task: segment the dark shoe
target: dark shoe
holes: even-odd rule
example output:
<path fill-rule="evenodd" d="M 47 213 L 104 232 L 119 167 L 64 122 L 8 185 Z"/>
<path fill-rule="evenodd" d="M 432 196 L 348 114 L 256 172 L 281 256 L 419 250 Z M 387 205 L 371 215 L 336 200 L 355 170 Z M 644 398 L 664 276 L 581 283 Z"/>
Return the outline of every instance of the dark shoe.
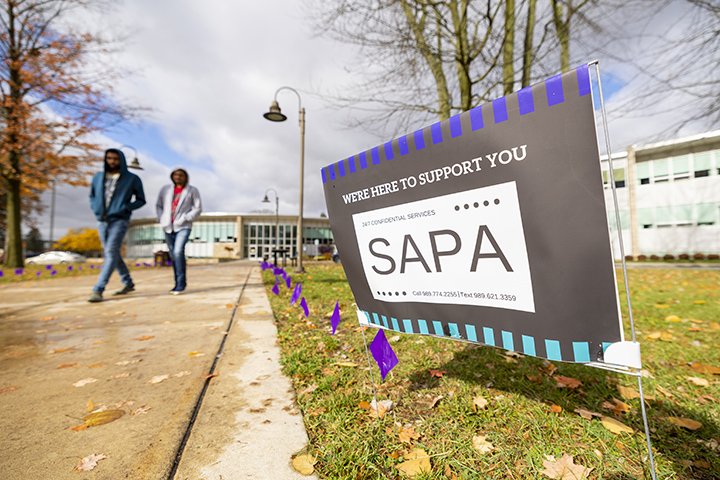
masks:
<path fill-rule="evenodd" d="M 98 303 L 103 301 L 103 298 L 102 293 L 98 292 L 93 292 L 89 298 L 88 297 L 88 302 L 93 303 Z"/>
<path fill-rule="evenodd" d="M 185 292 L 185 288 L 181 288 L 177 287 L 169 292 L 173 295 L 180 295 L 184 293 Z"/>
<path fill-rule="evenodd" d="M 134 284 L 130 284 L 132 285 L 126 285 L 121 289 L 114 292 L 113 295 L 124 295 L 129 293 L 135 291 Z"/>

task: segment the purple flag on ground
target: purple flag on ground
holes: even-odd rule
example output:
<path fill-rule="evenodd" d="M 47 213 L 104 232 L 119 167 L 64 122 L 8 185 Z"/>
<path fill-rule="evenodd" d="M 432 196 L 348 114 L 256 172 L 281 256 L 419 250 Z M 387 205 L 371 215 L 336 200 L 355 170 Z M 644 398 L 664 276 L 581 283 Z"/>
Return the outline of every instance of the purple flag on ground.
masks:
<path fill-rule="evenodd" d="M 303 297 L 300 303 L 301 308 L 302 307 L 306 318 L 309 317 L 309 308 L 306 301 L 305 297 Z"/>
<path fill-rule="evenodd" d="M 300 297 L 302 290 L 302 284 L 300 283 L 296 283 L 294 291 L 291 297 L 290 303 L 291 305 L 295 304 Z"/>
<path fill-rule="evenodd" d="M 0 271 L 0 277 L 3 277 L 4 275 L 4 273 L 1 269 Z"/>
<path fill-rule="evenodd" d="M 55 276 L 57 273 L 57 271 L 55 270 L 53 270 L 49 273 L 51 273 L 51 276 Z"/>
<path fill-rule="evenodd" d="M 14 275 L 22 275 L 23 273 L 23 269 L 21 268 L 17 268 L 19 269 L 15 269 L 14 273 L 16 274 Z"/>
<path fill-rule="evenodd" d="M 52 270 L 53 266 L 52 268 L 52 265 L 46 265 L 45 268 L 47 270 Z"/>
<path fill-rule="evenodd" d="M 95 265 L 91 265 L 90 268 L 93 269 L 95 268 Z"/>
<path fill-rule="evenodd" d="M 280 275 L 284 273 L 284 271 L 283 269 L 279 267 L 275 267 L 273 270 L 273 274 L 277 276 L 278 275 Z"/>
<path fill-rule="evenodd" d="M 285 277 L 285 282 L 288 289 L 290 288 L 292 279 L 291 280 L 291 275 L 290 277 L 289 275 Z"/>
<path fill-rule="evenodd" d="M 71 265 L 67 267 L 68 272 L 69 271 L 73 271 L 73 266 Z"/>
<path fill-rule="evenodd" d="M 272 292 L 276 295 L 280 294 L 279 293 L 279 287 L 277 281 L 272 288 Z"/>
<path fill-rule="evenodd" d="M 37 271 L 36 273 L 36 277 L 39 277 L 40 276 L 42 272 L 41 271 Z"/>
<path fill-rule="evenodd" d="M 341 318 L 340 311 L 339 302 L 336 301 L 336 304 L 332 315 L 331 318 L 332 334 L 334 335 L 336 332 L 337 326 L 339 325 Z"/>
<path fill-rule="evenodd" d="M 373 341 L 370 343 L 370 350 L 375 360 L 379 367 L 382 379 L 384 381 L 387 375 L 398 363 L 398 358 L 386 338 L 382 329 L 379 329 Z"/>

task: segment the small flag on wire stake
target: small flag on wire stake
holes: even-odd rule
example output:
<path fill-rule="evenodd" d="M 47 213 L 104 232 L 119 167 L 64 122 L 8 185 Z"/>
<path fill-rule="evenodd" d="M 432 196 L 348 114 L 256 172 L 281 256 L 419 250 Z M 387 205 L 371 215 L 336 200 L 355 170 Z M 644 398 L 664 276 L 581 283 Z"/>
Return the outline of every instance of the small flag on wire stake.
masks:
<path fill-rule="evenodd" d="M 285 277 L 285 282 L 288 289 L 291 287 L 291 282 L 292 280 L 290 275 L 289 275 Z"/>
<path fill-rule="evenodd" d="M 280 294 L 279 293 L 279 287 L 277 281 L 272 288 L 272 292 L 276 295 Z"/>
<path fill-rule="evenodd" d="M 300 303 L 300 305 L 303 309 L 306 318 L 310 317 L 309 316 L 309 308 L 306 301 L 305 297 L 303 297 Z"/>
<path fill-rule="evenodd" d="M 331 317 L 332 335 L 334 335 L 339 324 L 341 319 L 340 311 L 339 302 L 336 301 L 336 304 L 333 313 Z"/>
<path fill-rule="evenodd" d="M 379 367 L 382 379 L 384 381 L 387 375 L 399 362 L 397 357 L 390 344 L 387 340 L 382 329 L 380 329 L 371 343 L 370 348 L 372 355 Z"/>
<path fill-rule="evenodd" d="M 296 283 L 295 288 L 291 297 L 290 304 L 293 305 L 297 302 L 300 297 L 302 290 L 302 284 L 300 283 Z"/>

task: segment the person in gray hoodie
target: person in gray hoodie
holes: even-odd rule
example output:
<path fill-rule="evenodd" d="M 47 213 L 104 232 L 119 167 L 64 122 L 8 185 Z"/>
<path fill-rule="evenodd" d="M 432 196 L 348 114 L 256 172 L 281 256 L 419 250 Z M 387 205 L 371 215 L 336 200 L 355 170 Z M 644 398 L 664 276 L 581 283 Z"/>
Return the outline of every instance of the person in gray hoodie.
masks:
<path fill-rule="evenodd" d="M 193 221 L 199 217 L 202 211 L 201 199 L 198 189 L 189 184 L 189 176 L 186 170 L 182 168 L 174 168 L 171 173 L 170 177 L 173 183 L 162 187 L 158 195 L 156 206 L 158 220 L 165 233 L 166 241 L 172 261 L 174 271 L 175 287 L 169 292 L 174 295 L 182 294 L 187 287 L 186 269 L 185 246 L 189 238 Z"/>

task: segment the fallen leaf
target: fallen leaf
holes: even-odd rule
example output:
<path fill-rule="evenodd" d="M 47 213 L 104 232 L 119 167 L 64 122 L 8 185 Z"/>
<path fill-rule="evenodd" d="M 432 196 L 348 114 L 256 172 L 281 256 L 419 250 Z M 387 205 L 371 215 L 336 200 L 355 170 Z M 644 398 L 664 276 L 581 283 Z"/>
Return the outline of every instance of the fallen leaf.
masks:
<path fill-rule="evenodd" d="M 56 319 L 56 317 L 52 316 L 47 316 L 42 318 L 41 317 L 41 321 L 45 322 L 50 321 L 52 321 Z"/>
<path fill-rule="evenodd" d="M 224 306 L 228 309 L 232 309 L 234 306 L 234 304 L 229 303 Z"/>
<path fill-rule="evenodd" d="M 615 434 L 624 433 L 633 433 L 634 431 L 632 428 L 610 417 L 604 416 L 601 418 L 601 422 L 604 427 L 611 432 Z"/>
<path fill-rule="evenodd" d="M 95 409 L 95 405 L 93 401 L 90 399 L 89 399 L 86 405 L 86 410 L 87 412 L 91 412 Z"/>
<path fill-rule="evenodd" d="M 706 303 L 705 300 L 695 300 L 693 303 L 697 305 L 704 305 Z"/>
<path fill-rule="evenodd" d="M 472 442 L 473 446 L 478 452 L 482 454 L 489 453 L 496 448 L 489 442 L 487 440 L 485 435 L 477 435 L 473 437 Z"/>
<path fill-rule="evenodd" d="M 707 469 L 711 468 L 711 464 L 708 461 L 704 460 L 696 460 L 692 462 L 692 465 L 699 468 Z"/>
<path fill-rule="evenodd" d="M 354 362 L 347 361 L 345 362 L 338 362 L 334 363 L 335 366 L 348 367 L 357 367 L 358 365 L 358 364 Z"/>
<path fill-rule="evenodd" d="M 550 362 L 546 360 L 544 360 L 543 365 L 541 370 L 545 372 L 545 373 L 549 375 L 553 375 L 557 369 L 555 365 Z"/>
<path fill-rule="evenodd" d="M 639 392 L 635 389 L 631 387 L 626 387 L 621 385 L 617 385 L 617 389 L 620 395 L 625 399 L 631 399 L 640 398 Z"/>
<path fill-rule="evenodd" d="M 393 402 L 390 400 L 382 400 L 378 403 L 374 398 L 370 405 L 370 412 L 373 417 L 382 418 L 387 414 L 387 412 L 391 411 L 393 407 Z"/>
<path fill-rule="evenodd" d="M 561 406 L 554 404 L 552 405 L 551 405 L 550 409 L 552 413 L 560 413 L 564 410 L 563 409 Z"/>
<path fill-rule="evenodd" d="M 543 460 L 543 465 L 544 469 L 541 473 L 551 479 L 558 480 L 580 480 L 587 479 L 592 469 L 578 464 L 574 464 L 573 458 L 574 457 L 564 453 L 560 460 L 555 460 L 555 457 L 551 455 L 546 455 L 546 460 Z"/>
<path fill-rule="evenodd" d="M 134 338 L 133 339 L 133 340 L 140 341 L 146 341 L 155 338 L 155 336 L 153 335 L 145 335 Z"/>
<path fill-rule="evenodd" d="M 561 376 L 559 375 L 554 377 L 557 387 L 562 388 L 576 389 L 582 385 L 582 382 L 578 380 L 571 377 Z"/>
<path fill-rule="evenodd" d="M 602 418 L 603 416 L 602 414 L 594 412 L 581 408 L 577 408 L 573 410 L 583 418 L 590 420 L 594 417 Z"/>
<path fill-rule="evenodd" d="M 391 343 L 395 343 L 399 341 L 401 337 L 399 335 L 395 335 L 391 337 L 387 340 Z"/>
<path fill-rule="evenodd" d="M 604 401 L 601 406 L 606 409 L 612 411 L 616 414 L 621 414 L 630 412 L 630 406 L 624 402 L 620 400 L 613 398 L 612 402 L 608 401 Z"/>
<path fill-rule="evenodd" d="M 472 407 L 474 412 L 476 412 L 480 410 L 484 410 L 487 408 L 488 402 L 484 397 L 480 396 L 476 396 L 473 400 Z"/>
<path fill-rule="evenodd" d="M 712 365 L 707 365 L 696 362 L 691 362 L 689 365 L 692 369 L 700 373 L 709 374 L 720 375 L 720 367 L 710 366 Z"/>
<path fill-rule="evenodd" d="M 81 459 L 79 463 L 75 467 L 75 471 L 90 471 L 94 469 L 97 465 L 99 461 L 108 458 L 105 454 L 92 454 Z"/>
<path fill-rule="evenodd" d="M 676 315 L 670 315 L 665 318 L 665 321 L 674 323 L 678 323 L 682 321 L 681 318 Z"/>
<path fill-rule="evenodd" d="M 75 349 L 75 347 L 69 347 L 65 348 L 62 348 L 54 349 L 49 352 L 51 354 L 64 353 L 72 351 L 76 350 Z"/>
<path fill-rule="evenodd" d="M 396 468 L 401 472 L 410 477 L 414 477 L 422 473 L 430 473 L 432 468 L 428 454 L 422 449 L 416 448 L 404 456 L 405 461 L 397 465 Z"/>
<path fill-rule="evenodd" d="M 87 415 L 83 418 L 84 424 L 88 427 L 98 426 L 106 424 L 114 421 L 125 415 L 125 411 L 116 409 L 114 410 L 106 410 L 99 412 L 94 412 Z"/>
<path fill-rule="evenodd" d="M 98 381 L 97 379 L 93 378 L 85 378 L 73 383 L 73 386 L 78 387 L 82 387 L 88 384 L 94 383 Z"/>
<path fill-rule="evenodd" d="M 446 464 L 444 468 L 444 473 L 445 477 L 451 480 L 458 480 L 458 479 L 457 475 L 453 472 L 449 465 Z"/>
<path fill-rule="evenodd" d="M 308 476 L 314 474 L 314 466 L 317 461 L 312 455 L 308 454 L 304 454 L 293 457 L 291 463 L 293 468 L 300 474 Z"/>
<path fill-rule="evenodd" d="M 655 308 L 664 309 L 668 308 L 671 306 L 667 304 L 654 304 Z"/>
<path fill-rule="evenodd" d="M 114 379 L 127 378 L 131 375 L 130 374 L 129 372 L 122 372 L 124 373 L 117 374 L 109 378 Z"/>
<path fill-rule="evenodd" d="M 180 378 L 191 374 L 191 372 L 189 371 L 182 371 L 172 375 L 174 376 L 172 377 Z"/>
<path fill-rule="evenodd" d="M 142 360 L 140 359 L 136 359 L 134 360 L 129 360 L 119 361 L 114 364 L 120 366 L 125 366 L 131 364 L 139 363 Z"/>
<path fill-rule="evenodd" d="M 70 368 L 73 367 L 77 365 L 77 363 L 61 363 L 55 368 L 60 369 Z"/>
<path fill-rule="evenodd" d="M 131 412 L 131 415 L 135 416 L 143 414 L 146 414 L 151 408 L 151 407 L 144 405 L 136 409 Z"/>
<path fill-rule="evenodd" d="M 101 368 L 105 366 L 105 364 L 100 362 L 96 363 L 93 364 L 89 365 L 88 364 L 88 368 L 96 369 L 97 368 Z"/>
<path fill-rule="evenodd" d="M 702 427 L 702 423 L 694 420 L 682 417 L 665 417 L 669 422 L 677 426 L 685 428 L 692 431 L 698 430 Z"/>
<path fill-rule="evenodd" d="M 162 374 L 164 375 L 160 375 L 154 376 L 147 382 L 152 384 L 156 384 L 160 383 L 169 378 L 169 374 Z"/>
<path fill-rule="evenodd" d="M 438 378 L 442 378 L 447 372 L 443 370 L 430 369 L 429 372 L 430 376 L 433 377 Z"/>
<path fill-rule="evenodd" d="M 686 378 L 695 385 L 705 387 L 710 385 L 709 381 L 706 379 L 698 377 L 690 376 Z"/>
<path fill-rule="evenodd" d="M 674 395 L 668 390 L 659 385 L 656 386 L 656 391 L 660 392 L 663 395 L 668 398 L 674 398 Z"/>
<path fill-rule="evenodd" d="M 5 387 L 0 387 L 0 394 L 10 393 L 19 389 L 19 387 L 15 386 L 7 386 Z"/>
<path fill-rule="evenodd" d="M 399 440 L 404 443 L 411 443 L 415 440 L 419 440 L 420 436 L 412 427 L 402 427 L 399 432 L 398 435 Z"/>
<path fill-rule="evenodd" d="M 369 410 L 371 407 L 371 406 L 370 402 L 365 401 L 361 401 L 358 403 L 358 407 L 365 410 Z"/>
<path fill-rule="evenodd" d="M 188 354 L 191 358 L 194 357 L 198 357 L 203 356 L 206 354 L 198 351 L 192 351 Z"/>

